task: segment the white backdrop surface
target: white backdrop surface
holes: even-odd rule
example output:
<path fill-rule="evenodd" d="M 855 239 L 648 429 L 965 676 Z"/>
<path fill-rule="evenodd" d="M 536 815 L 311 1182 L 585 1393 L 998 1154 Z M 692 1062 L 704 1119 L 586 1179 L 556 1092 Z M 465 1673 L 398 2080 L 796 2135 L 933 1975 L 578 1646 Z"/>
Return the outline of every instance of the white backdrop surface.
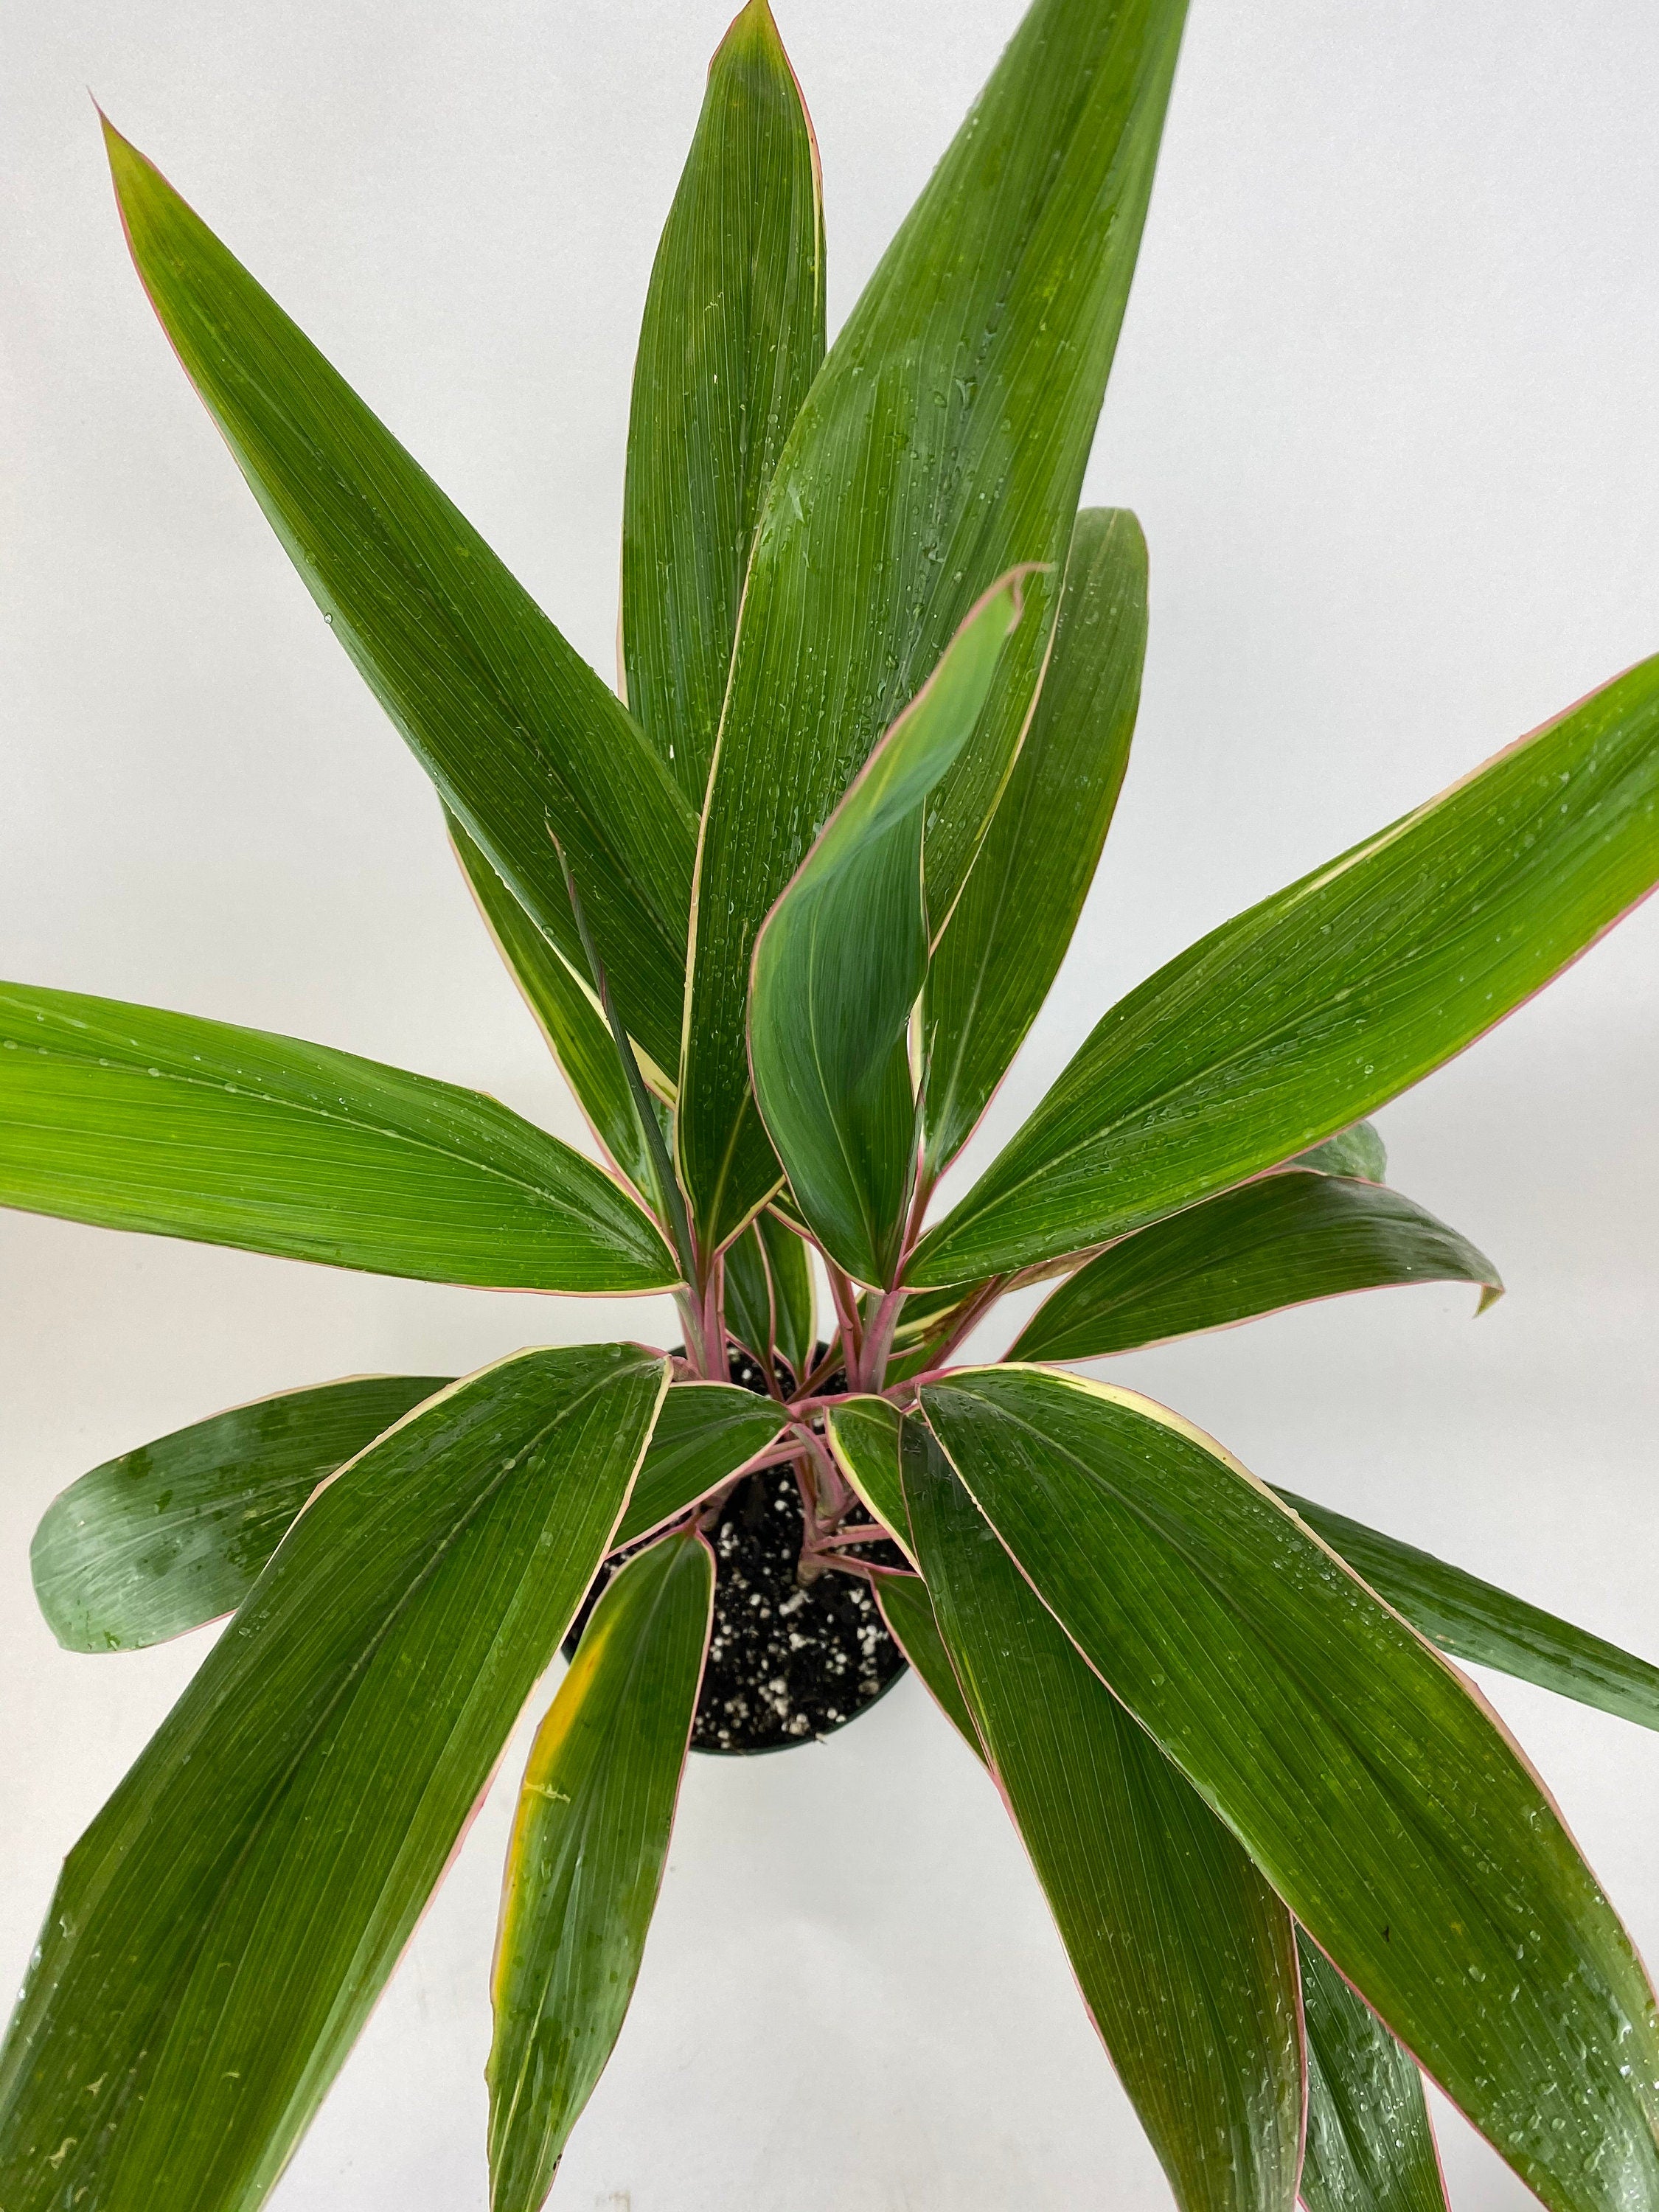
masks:
<path fill-rule="evenodd" d="M 153 156 L 444 484 L 595 665 L 610 671 L 631 349 L 652 254 L 726 12 L 722 0 L 626 0 L 615 9 L 426 0 L 52 0 L 0 20 L 1 972 L 301 1034 L 487 1089 L 574 1139 L 579 1124 L 444 851 L 431 794 L 291 573 L 156 330 L 121 246 L 87 91 Z M 1152 548 L 1152 640 L 1136 753 L 1103 870 L 1060 982 L 976 1149 L 1008 1133 L 1100 1010 L 1200 931 L 1371 830 L 1659 643 L 1659 152 L 1650 126 L 1659 16 L 1641 3 L 1195 0 L 1146 243 L 1085 495 L 1137 507 Z M 620 2212 L 975 2212 L 1166 2204 L 997 1802 L 914 1681 L 831 1744 L 750 1763 L 695 1759 L 637 1999 L 615 2060 L 574 2140 L 554 2202 Z M 1264 1477 L 1376 1520 L 1646 1653 L 1659 1654 L 1654 1435 L 1659 1415 L 1659 906 L 1476 1049 L 1381 1116 L 1396 1181 L 1497 1257 L 1510 1295 L 1474 1328 L 1468 1293 L 1434 1288 L 1346 1301 L 1113 1364 L 1208 1426 Z M 665 1308 L 566 1305 L 414 1285 L 0 1215 L 0 1981 L 21 1973 L 59 1859 L 199 1661 L 214 1632 L 107 1662 L 59 1653 L 32 1605 L 27 1539 L 51 1496 L 91 1463 L 231 1402 L 365 1369 L 459 1371 L 527 1342 L 671 1330 Z M 454 2212 L 483 2206 L 486 1971 L 511 1788 L 533 1710 L 449 1883 L 274 2201 L 286 2212 Z M 1014 0 L 778 0 L 824 155 L 832 323 L 839 321 L 1016 21 Z M 1659 1738 L 1496 1678 L 1484 1684 L 1535 1758 L 1639 1941 L 1659 1953 Z M 1519 2205 L 1524 2193 L 1453 2116 L 1442 2134 L 1459 2212 Z"/>

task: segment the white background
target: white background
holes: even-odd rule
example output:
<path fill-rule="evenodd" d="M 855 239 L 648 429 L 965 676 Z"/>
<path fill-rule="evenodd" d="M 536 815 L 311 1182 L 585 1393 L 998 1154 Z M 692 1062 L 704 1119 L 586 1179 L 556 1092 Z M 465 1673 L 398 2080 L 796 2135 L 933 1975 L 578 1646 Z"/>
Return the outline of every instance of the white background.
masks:
<path fill-rule="evenodd" d="M 721 0 L 628 0 L 611 9 L 428 0 L 34 0 L 0 25 L 0 294 L 4 369 L 0 972 L 297 1033 L 488 1089 L 568 1136 L 577 1122 L 446 856 L 429 791 L 296 582 L 156 330 L 122 249 L 86 88 L 146 149 L 447 487 L 595 665 L 610 671 L 630 355 L 652 254 L 726 11 Z M 1139 509 L 1153 554 L 1152 653 L 1135 757 L 1101 878 L 1067 969 L 994 1116 L 1006 1134 L 1104 1006 L 1199 932 L 1390 817 L 1659 643 L 1659 159 L 1651 125 L 1659 18 L 1643 1 L 1196 0 L 1148 234 L 1087 495 Z M 695 1760 L 635 2008 L 568 2155 L 556 2203 L 658 2212 L 1164 2205 L 1167 2193 L 1091 2035 L 1000 1807 L 913 1681 L 834 1743 L 753 1763 Z M 1172 1401 L 1267 1478 L 1376 1519 L 1642 1650 L 1659 1654 L 1653 1497 L 1659 1246 L 1659 907 L 1382 1120 L 1398 1182 L 1497 1257 L 1510 1295 L 1474 1328 L 1468 1293 L 1432 1288 L 1349 1301 L 1115 1364 L 1114 1375 Z M 58 1653 L 32 1607 L 27 1543 L 50 1497 L 91 1463 L 235 1401 L 360 1370 L 462 1370 L 528 1341 L 671 1329 L 657 1307 L 570 1306 L 405 1285 L 14 1216 L 0 1217 L 0 1981 L 21 1972 L 61 1856 L 199 1661 L 212 1632 L 120 1660 Z M 284 2212 L 483 2208 L 486 1960 L 519 1741 L 456 1871 L 276 2197 Z M 832 323 L 839 320 L 1015 22 L 1015 0 L 779 0 L 824 155 Z M 1501 1680 L 1486 1684 L 1534 1755 L 1638 1937 L 1659 1952 L 1659 1738 Z M 1443 2136 L 1460 2208 L 1513 2206 L 1523 2193 L 1457 2121 Z"/>

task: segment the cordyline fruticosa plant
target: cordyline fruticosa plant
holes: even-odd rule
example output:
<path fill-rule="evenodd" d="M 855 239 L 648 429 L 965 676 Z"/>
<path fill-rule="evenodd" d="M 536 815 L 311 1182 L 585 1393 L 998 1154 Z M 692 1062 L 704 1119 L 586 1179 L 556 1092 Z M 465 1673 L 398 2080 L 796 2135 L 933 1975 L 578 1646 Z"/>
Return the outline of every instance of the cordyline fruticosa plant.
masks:
<path fill-rule="evenodd" d="M 1443 1650 L 1659 1726 L 1659 1671 L 1423 1553 L 1262 1484 L 1178 1415 L 1065 1365 L 1360 1287 L 1439 1278 L 1500 1288 L 1481 1254 L 1382 1182 L 1382 1149 L 1363 1117 L 1470 1042 L 1580 953 L 1659 877 L 1659 659 L 1638 665 L 1380 834 L 1209 934 L 1110 1009 L 979 1182 L 930 1224 L 930 1201 L 1031 1024 L 1077 921 L 1125 771 L 1146 636 L 1146 549 L 1130 514 L 1077 505 L 1145 216 L 1182 23 L 1181 0 L 1038 0 L 828 353 L 813 139 L 764 0 L 750 0 L 723 44 L 653 274 L 634 387 L 624 514 L 620 704 L 397 442 L 140 154 L 107 134 L 131 252 L 171 341 L 325 617 L 434 781 L 476 897 L 609 1158 L 606 1171 L 483 1096 L 294 1040 L 30 986 L 4 988 L 0 1199 L 62 1217 L 459 1285 L 678 1299 L 684 1346 L 532 1348 L 471 1376 L 331 1382 L 222 1415 L 91 1473 L 47 1514 L 33 1556 L 46 1614 L 74 1649 L 131 1648 L 236 1608 L 181 1700 L 69 1859 L 0 2060 L 3 2212 L 216 2212 L 257 2204 L 284 2166 L 440 1878 L 514 1721 L 605 1561 L 623 1550 L 532 1749 L 513 1835 L 495 1969 L 489 2158 L 497 2212 L 536 2207 L 619 2030 L 658 1887 L 710 1632 L 714 1518 L 744 1472 L 793 1465 L 805 1504 L 799 1579 L 854 1575 L 1006 1798 L 1096 2023 L 1186 2212 L 1431 2210 L 1443 2200 L 1419 2067 L 1559 2212 L 1659 2207 L 1659 2019 L 1643 1966 L 1535 1775 Z M 1058 1278 L 1003 1361 L 947 1364 L 1003 1292 Z M 816 1347 L 809 1249 L 822 1255 L 834 1330 Z M 770 1396 L 728 1382 L 734 1346 L 774 1377 Z"/>

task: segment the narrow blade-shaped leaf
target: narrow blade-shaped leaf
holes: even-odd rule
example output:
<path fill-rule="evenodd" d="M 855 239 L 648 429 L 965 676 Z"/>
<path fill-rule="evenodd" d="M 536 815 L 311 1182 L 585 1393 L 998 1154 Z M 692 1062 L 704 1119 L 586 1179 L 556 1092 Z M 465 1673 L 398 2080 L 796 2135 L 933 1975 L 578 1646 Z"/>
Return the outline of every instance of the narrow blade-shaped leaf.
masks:
<path fill-rule="evenodd" d="M 1282 1490 L 1275 1493 L 1419 1632 L 1455 1657 L 1491 1667 L 1650 1729 L 1659 1729 L 1659 1668 L 1460 1568 L 1335 1511 Z"/>
<path fill-rule="evenodd" d="M 915 1557 L 900 1473 L 901 1417 L 890 1401 L 875 1395 L 854 1395 L 838 1401 L 826 1409 L 825 1433 L 836 1461 L 864 1504 L 914 1562 Z"/>
<path fill-rule="evenodd" d="M 700 850 L 679 1144 L 694 1212 L 706 1242 L 723 1243 L 776 1181 L 775 1164 L 754 1108 L 744 1045 L 751 951 L 759 927 L 854 775 L 933 668 L 969 611 L 997 577 L 1020 562 L 1062 563 L 1138 250 L 1184 12 L 1183 0 L 1037 0 L 854 307 L 796 421 L 767 495 L 751 559 Z M 929 830 L 929 875 L 941 920 L 963 882 L 1027 719 L 1058 596 L 1056 577 L 1033 584 L 1034 613 L 1003 664 L 976 737 L 940 793 Z"/>
<path fill-rule="evenodd" d="M 495 1288 L 626 1294 L 672 1286 L 679 1272 L 650 1218 L 597 1165 L 484 1096 L 320 1046 L 172 1012 L 62 992 L 0 984 L 0 1204 L 115 1228 L 172 1236 L 379 1273 Z"/>
<path fill-rule="evenodd" d="M 677 1065 L 696 817 L 629 716 L 438 488 L 146 158 L 105 124 L 112 173 L 134 261 L 162 325 L 276 532 L 346 650 L 433 781 L 542 931 L 576 961 L 580 950 L 550 832 L 562 842 L 631 1030 L 665 1068 Z"/>
<path fill-rule="evenodd" d="M 701 1536 L 670 1537 L 629 1564 L 606 1586 L 531 1751 L 508 1852 L 492 1987 L 495 2027 L 488 2067 L 492 2212 L 538 2212 L 570 2131 L 609 2058 L 629 2003 L 662 1877 L 708 1638 L 714 1587 L 714 1558 Z"/>
<path fill-rule="evenodd" d="M 1123 781 L 1139 702 L 1147 626 L 1146 542 L 1135 517 L 1125 510 L 1085 509 L 1077 517 L 1049 659 L 1027 733 L 980 851 L 928 969 L 924 1021 L 928 1082 L 925 1110 L 928 1164 L 937 1172 L 958 1152 L 1000 1081 L 1048 991 L 1078 921 Z"/>
<path fill-rule="evenodd" d="M 810 1373 L 817 1351 L 816 1298 L 807 1249 L 802 1237 L 769 1207 L 757 1217 L 756 1224 L 765 1254 L 772 1287 L 776 1348 L 799 1384 Z"/>
<path fill-rule="evenodd" d="M 1639 665 L 1380 835 L 1216 930 L 1167 965 L 1103 1018 L 1041 1105 L 977 1184 L 919 1247 L 908 1279 L 933 1285 L 1026 1265 L 1113 1238 L 1247 1178 L 1354 1121 L 1451 1057 L 1547 981 L 1651 889 L 1659 874 L 1659 657 Z"/>
<path fill-rule="evenodd" d="M 824 263 L 820 180 L 811 125 L 766 0 L 747 0 L 712 60 L 702 114 L 653 268 L 635 374 L 623 508 L 622 630 L 629 705 L 691 805 L 701 813 L 727 679 L 744 574 L 763 492 L 824 352 Z"/>
<path fill-rule="evenodd" d="M 1010 1365 L 963 1372 L 922 1389 L 927 1414 L 963 1481 L 1045 1601 L 1104 1680 L 1233 1831 L 1313 1939 L 1554 2212 L 1619 2212 L 1659 2197 L 1659 2017 L 1641 1963 L 1540 1783 L 1464 1680 L 1214 1442 L 1148 1400 L 1053 1370 Z"/>
<path fill-rule="evenodd" d="M 916 1115 L 908 1027 L 927 974 L 930 928 L 922 860 L 927 799 L 971 737 L 1007 641 L 1020 623 L 1024 571 L 1000 579 L 964 622 L 935 671 L 866 763 L 769 915 L 755 945 L 749 1046 L 757 1100 L 795 1200 L 824 1249 L 858 1281 L 885 1285 L 897 1264 L 916 1168 Z"/>
<path fill-rule="evenodd" d="M 1297 1930 L 1310 2072 L 1307 2136 L 1300 2194 L 1309 2212 L 1449 2212 L 1438 2157 L 1418 2068 L 1395 2039 L 1306 1937 Z"/>
<path fill-rule="evenodd" d="M 668 1522 L 769 1445 L 780 1433 L 785 1416 L 777 1404 L 734 1385 L 710 1382 L 674 1384 L 668 1391 L 617 1535 L 617 1547 L 629 1545 Z"/>
<path fill-rule="evenodd" d="M 68 1859 L 0 2058 L 0 2200 L 9 2212 L 60 2212 L 64 2204 L 167 2205 L 171 2212 L 252 2212 L 283 2169 L 408 1939 L 537 1678 L 550 1659 L 608 1544 L 668 1379 L 666 1360 L 612 1345 L 517 1354 L 428 1402 L 343 1470 L 304 1512 L 149 1745 Z"/>
<path fill-rule="evenodd" d="M 1372 1288 L 1432 1281 L 1465 1281 L 1482 1287 L 1481 1308 L 1502 1292 L 1497 1269 L 1471 1243 L 1400 1194 L 1375 1183 L 1293 1167 L 1207 1200 L 1120 1240 L 1072 1276 L 1039 1308 L 1010 1353 L 1016 1360 L 1080 1360 L 1236 1323 L 1296 1304 Z"/>
<path fill-rule="evenodd" d="M 317 1486 L 421 1402 L 447 1387 L 453 1377 L 365 1376 L 264 1398 L 183 1428 L 93 1468 L 58 1495 L 43 1517 L 30 1548 L 31 1572 L 40 1609 L 62 1647 L 83 1653 L 134 1650 L 168 1639 L 236 1608 Z"/>
<path fill-rule="evenodd" d="M 1185 2212 L 1292 2212 L 1301 2150 L 1304 2081 L 1297 1959 L 1291 1917 L 1237 1841 L 1097 1675 L 1022 1575 L 923 1425 L 907 1422 L 902 1461 L 904 1496 L 937 1621 L 991 1765 L 1050 1904 L 1086 2004 Z"/>
<path fill-rule="evenodd" d="M 655 1164 L 618 1055 L 617 1043 L 593 994 L 532 922 L 483 852 L 452 814 L 447 821 L 453 846 L 482 916 L 507 966 L 541 1030 L 599 1144 L 635 1189 L 661 1212 Z"/>
<path fill-rule="evenodd" d="M 765 1368 L 773 1358 L 775 1325 L 773 1288 L 757 1221 L 735 1239 L 724 1254 L 723 1279 L 726 1319 L 731 1335 Z"/>
<path fill-rule="evenodd" d="M 903 1654 L 970 1750 L 983 1761 L 985 1754 L 977 1729 L 938 1626 L 927 1586 L 918 1576 L 887 1575 L 875 1578 L 874 1595 L 878 1607 Z"/>
<path fill-rule="evenodd" d="M 813 1287 L 805 1245 L 800 1236 L 768 1208 L 726 1249 L 724 1275 L 727 1322 L 734 1337 L 763 1362 L 775 1353 L 799 1382 L 811 1370 L 816 1342 Z"/>

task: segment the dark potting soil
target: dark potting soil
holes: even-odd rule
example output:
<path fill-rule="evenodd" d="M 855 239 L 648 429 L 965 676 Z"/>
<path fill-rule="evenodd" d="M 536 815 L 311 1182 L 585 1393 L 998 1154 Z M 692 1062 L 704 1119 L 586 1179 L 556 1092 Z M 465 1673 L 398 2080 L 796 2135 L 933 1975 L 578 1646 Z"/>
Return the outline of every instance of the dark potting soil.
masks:
<path fill-rule="evenodd" d="M 783 1466 L 747 1476 L 732 1492 L 708 1536 L 717 1565 L 711 1639 L 691 1738 L 692 1749 L 722 1754 L 749 1754 L 785 1748 L 827 1736 L 865 1711 L 905 1671 L 908 1663 L 889 1632 L 865 1580 L 831 1569 L 803 1588 L 795 1578 L 805 1523 L 793 1470 Z M 624 1554 L 604 1565 L 564 1643 L 565 1657 L 572 1657 L 592 1604 Z M 762 1371 L 745 1354 L 732 1354 L 731 1381 L 764 1395 Z M 905 1564 L 894 1546 L 879 1538 L 868 1549 L 872 1560 L 896 1566 Z M 860 1508 L 853 1519 L 869 1521 Z"/>

